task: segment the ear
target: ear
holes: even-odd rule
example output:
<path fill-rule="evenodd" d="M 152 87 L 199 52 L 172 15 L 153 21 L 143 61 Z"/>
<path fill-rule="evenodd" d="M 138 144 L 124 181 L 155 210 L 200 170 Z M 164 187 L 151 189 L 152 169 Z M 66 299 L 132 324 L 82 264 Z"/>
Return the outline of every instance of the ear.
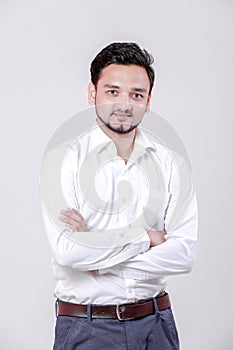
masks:
<path fill-rule="evenodd" d="M 148 97 L 146 108 L 146 112 L 149 112 L 150 110 L 150 105 L 151 97 L 151 93 Z"/>
<path fill-rule="evenodd" d="M 96 90 L 94 85 L 91 81 L 88 86 L 88 102 L 90 105 L 94 105 L 95 104 Z"/>

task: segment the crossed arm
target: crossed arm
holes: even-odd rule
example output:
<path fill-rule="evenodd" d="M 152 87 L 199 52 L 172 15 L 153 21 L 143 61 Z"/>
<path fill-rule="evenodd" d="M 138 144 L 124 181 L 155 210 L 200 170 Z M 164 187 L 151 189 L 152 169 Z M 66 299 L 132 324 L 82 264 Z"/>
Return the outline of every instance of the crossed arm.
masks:
<path fill-rule="evenodd" d="M 102 274 L 110 273 L 127 278 L 142 280 L 153 278 L 158 278 L 171 275 L 189 272 L 192 267 L 195 250 L 197 231 L 197 205 L 192 183 L 183 186 L 183 191 L 179 191 L 179 179 L 174 171 L 169 190 L 171 194 L 171 200 L 166 211 L 164 231 L 154 231 L 140 228 L 138 238 L 131 241 L 129 239 L 127 244 L 110 245 L 104 248 L 87 245 L 75 241 L 69 228 L 78 234 L 82 234 L 90 238 L 89 242 L 91 242 L 94 232 L 87 232 L 87 228 L 83 219 L 79 212 L 73 208 L 77 208 L 75 200 L 75 195 L 70 195 L 68 203 L 71 209 L 62 211 L 61 220 L 66 223 L 67 231 L 59 232 L 50 220 L 45 210 L 42 209 L 43 216 L 46 229 L 52 250 L 53 256 L 57 263 L 63 266 L 71 267 L 81 271 L 87 271 L 98 270 Z M 180 207 L 182 214 L 176 224 L 170 225 L 176 207 Z M 72 187 L 74 182 L 69 174 L 68 181 L 72 185 L 67 189 L 67 193 L 73 193 Z M 110 233 L 108 238 L 110 243 L 112 239 L 117 239 L 116 235 Z M 98 235 L 105 237 L 105 232 L 98 232 Z M 184 180 L 187 174 L 181 169 Z M 72 174 L 72 169 L 68 168 L 67 173 Z M 180 200 L 187 197 L 187 200 L 179 202 Z"/>
<path fill-rule="evenodd" d="M 148 230 L 146 231 L 150 240 L 149 244 L 149 248 L 128 257 L 124 256 L 124 260 L 106 267 L 98 269 L 100 274 L 105 274 L 110 273 L 125 278 L 131 278 L 137 280 L 144 280 L 186 273 L 190 272 L 192 268 L 195 254 L 197 227 L 197 206 L 195 194 L 194 193 L 190 199 L 189 205 L 181 219 L 173 230 L 169 230 L 169 234 L 165 231 L 158 231 Z M 85 224 L 81 215 L 74 209 L 62 211 L 61 220 L 67 224 L 67 226 L 74 230 L 81 230 L 85 228 Z"/>
<path fill-rule="evenodd" d="M 86 232 L 87 228 L 83 218 L 79 212 L 75 209 L 73 208 L 69 208 L 69 209 L 61 211 L 62 216 L 61 214 L 60 220 L 64 222 L 68 227 L 74 231 L 81 232 Z M 165 242 L 165 238 L 166 232 L 165 230 L 161 231 L 150 230 L 146 230 L 150 240 L 150 247 L 154 247 L 161 244 Z"/>

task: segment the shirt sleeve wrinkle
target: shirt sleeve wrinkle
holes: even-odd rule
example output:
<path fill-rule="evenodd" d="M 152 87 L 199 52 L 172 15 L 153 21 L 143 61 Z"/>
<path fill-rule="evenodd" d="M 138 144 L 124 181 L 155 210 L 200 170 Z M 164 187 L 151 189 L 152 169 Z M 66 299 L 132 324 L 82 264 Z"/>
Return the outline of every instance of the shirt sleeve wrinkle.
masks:
<path fill-rule="evenodd" d="M 71 233 L 67 228 L 60 233 L 48 217 L 45 211 L 42 208 L 43 217 L 49 242 L 51 247 L 54 260 L 60 265 L 66 267 L 72 267 L 81 271 L 85 271 L 111 267 L 120 263 L 144 251 L 148 250 L 149 246 L 149 238 L 147 234 L 144 234 L 134 242 L 117 247 L 112 246 L 103 248 L 98 247 L 93 244 L 93 246 L 83 244 L 76 240 L 70 239 Z M 93 231 L 91 234 L 95 234 Z"/>
<path fill-rule="evenodd" d="M 164 221 L 167 233 L 165 237 L 166 241 L 164 243 L 152 248 L 145 252 L 134 257 L 114 268 L 106 270 L 107 273 L 111 273 L 116 274 L 123 278 L 133 278 L 136 280 L 143 280 L 187 273 L 189 273 L 192 269 L 195 258 L 198 220 L 197 203 L 192 180 L 187 164 L 182 160 L 179 164 L 180 168 L 173 168 L 169 186 L 171 197 L 165 212 L 166 213 Z M 101 271 L 102 275 L 105 271 Z"/>

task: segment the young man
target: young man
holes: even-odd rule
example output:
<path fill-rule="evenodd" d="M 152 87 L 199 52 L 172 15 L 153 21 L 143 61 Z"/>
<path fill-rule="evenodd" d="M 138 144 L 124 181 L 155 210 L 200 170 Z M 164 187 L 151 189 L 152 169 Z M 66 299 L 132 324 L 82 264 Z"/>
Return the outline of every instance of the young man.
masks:
<path fill-rule="evenodd" d="M 55 229 L 44 213 L 45 223 L 53 255 L 57 285 L 55 291 L 57 302 L 57 317 L 54 350 L 149 349 L 160 350 L 179 349 L 179 341 L 168 295 L 165 291 L 168 276 L 189 272 L 192 266 L 197 230 L 197 207 L 192 182 L 183 159 L 157 142 L 139 127 L 145 113 L 149 111 L 151 94 L 154 82 L 153 57 L 134 43 L 113 43 L 104 48 L 95 58 L 91 65 L 91 81 L 88 92 L 90 104 L 96 108 L 96 126 L 85 133 L 73 143 L 63 164 L 61 175 L 62 187 L 69 209 L 62 211 L 61 219 L 66 225 L 62 233 Z"/>

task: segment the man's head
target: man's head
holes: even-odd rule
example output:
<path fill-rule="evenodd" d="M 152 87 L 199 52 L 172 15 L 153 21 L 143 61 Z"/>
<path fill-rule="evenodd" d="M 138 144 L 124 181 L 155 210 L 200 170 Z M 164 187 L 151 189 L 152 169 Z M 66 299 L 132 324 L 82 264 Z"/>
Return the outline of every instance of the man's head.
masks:
<path fill-rule="evenodd" d="M 89 85 L 89 103 L 96 106 L 96 110 L 99 120 L 111 130 L 120 134 L 131 132 L 141 121 L 144 115 L 145 111 L 149 110 L 150 97 L 154 82 L 154 71 L 152 67 L 153 57 L 147 51 L 142 49 L 136 43 L 112 43 L 103 49 L 94 59 L 91 64 L 91 82 Z"/>
<path fill-rule="evenodd" d="M 93 84 L 96 88 L 103 69 L 111 64 L 126 65 L 135 65 L 143 67 L 146 71 L 150 82 L 150 88 L 149 93 L 151 93 L 154 84 L 154 80 L 155 76 L 154 70 L 151 65 L 153 64 L 154 60 L 152 56 L 145 49 L 141 49 L 136 43 L 132 43 L 126 42 L 121 43 L 117 42 L 109 45 L 99 52 L 92 62 L 90 68 L 91 76 L 91 80 Z"/>

